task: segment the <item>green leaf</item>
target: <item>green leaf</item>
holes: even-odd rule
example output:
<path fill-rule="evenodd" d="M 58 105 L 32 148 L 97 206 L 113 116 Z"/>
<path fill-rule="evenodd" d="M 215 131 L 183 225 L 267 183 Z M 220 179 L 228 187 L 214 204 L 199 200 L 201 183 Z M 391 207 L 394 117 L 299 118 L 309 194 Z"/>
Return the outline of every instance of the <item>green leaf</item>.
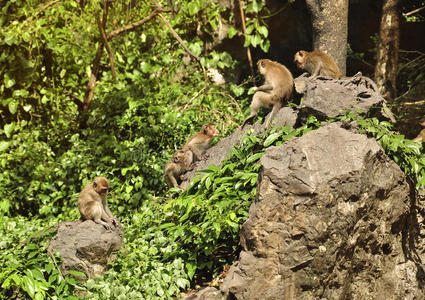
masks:
<path fill-rule="evenodd" d="M 12 100 L 14 101 L 9 102 L 8 107 L 11 114 L 15 114 L 17 112 L 18 106 L 18 101 Z"/>
<path fill-rule="evenodd" d="M 230 39 L 234 37 L 236 35 L 237 31 L 234 27 L 230 26 L 228 32 L 228 38 Z"/>
<path fill-rule="evenodd" d="M 269 37 L 268 36 L 268 30 L 266 26 L 261 26 L 257 28 L 257 31 L 265 38 Z"/>
<path fill-rule="evenodd" d="M 68 273 L 74 276 L 79 277 L 86 277 L 86 274 L 84 272 L 73 270 L 68 270 Z"/>
<path fill-rule="evenodd" d="M 248 164 L 253 162 L 257 160 L 263 156 L 265 152 L 261 152 L 250 156 L 251 157 L 248 157 L 246 161 Z"/>
<path fill-rule="evenodd" d="M 195 1 L 190 1 L 188 5 L 189 14 L 192 16 L 196 14 L 200 9 L 200 8 L 197 2 Z"/>
<path fill-rule="evenodd" d="M 268 136 L 264 142 L 264 147 L 268 147 L 276 141 L 282 134 L 279 132 L 275 132 L 277 133 L 274 133 Z"/>
<path fill-rule="evenodd" d="M 8 139 L 9 138 L 11 137 L 11 134 L 15 128 L 16 125 L 15 122 L 13 122 L 9 124 L 5 124 L 4 127 L 4 131 Z"/>

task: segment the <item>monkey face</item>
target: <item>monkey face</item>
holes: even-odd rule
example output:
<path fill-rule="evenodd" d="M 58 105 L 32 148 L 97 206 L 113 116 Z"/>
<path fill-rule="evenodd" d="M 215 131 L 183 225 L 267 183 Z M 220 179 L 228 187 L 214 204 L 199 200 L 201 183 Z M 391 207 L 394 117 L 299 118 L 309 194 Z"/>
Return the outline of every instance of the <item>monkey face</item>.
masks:
<path fill-rule="evenodd" d="M 209 124 L 204 124 L 202 128 L 203 133 L 208 136 L 212 137 L 216 137 L 218 136 L 220 132 L 216 129 L 216 126 L 212 123 L 207 123 Z"/>
<path fill-rule="evenodd" d="M 257 64 L 258 69 L 260 73 L 260 74 L 264 75 L 266 71 L 266 61 L 263 59 L 262 59 L 258 61 Z"/>
<path fill-rule="evenodd" d="M 109 190 L 109 184 L 106 178 L 102 177 L 97 177 L 93 182 L 93 187 L 96 192 L 100 195 L 102 196 L 106 196 Z"/>
<path fill-rule="evenodd" d="M 294 55 L 294 62 L 296 63 L 297 67 L 303 69 L 305 66 L 305 51 L 301 50 Z"/>

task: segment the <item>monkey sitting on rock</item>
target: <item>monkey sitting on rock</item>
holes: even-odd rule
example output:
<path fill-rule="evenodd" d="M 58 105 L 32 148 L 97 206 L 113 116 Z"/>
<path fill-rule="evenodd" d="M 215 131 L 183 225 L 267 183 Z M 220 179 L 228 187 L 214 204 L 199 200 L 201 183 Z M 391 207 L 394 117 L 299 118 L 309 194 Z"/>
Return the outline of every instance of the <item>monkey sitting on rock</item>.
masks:
<path fill-rule="evenodd" d="M 96 177 L 93 182 L 87 184 L 81 192 L 79 196 L 78 202 L 78 206 L 82 219 L 87 220 L 93 220 L 95 223 L 103 225 L 106 229 L 110 229 L 112 224 L 115 228 L 118 224 L 118 221 L 112 214 L 107 204 L 106 197 L 109 190 L 109 183 L 105 177 Z"/>
<path fill-rule="evenodd" d="M 164 177 L 169 188 L 178 187 L 178 182 L 177 182 L 181 175 L 182 175 L 187 171 L 191 169 L 192 159 L 193 161 L 193 155 L 192 151 L 188 150 L 189 151 L 178 151 L 174 153 L 171 160 L 165 165 L 164 172 Z"/>
<path fill-rule="evenodd" d="M 185 172 L 192 169 L 192 163 L 199 161 L 205 158 L 205 153 L 211 146 L 211 142 L 213 138 L 218 136 L 220 132 L 217 129 L 213 123 L 207 123 L 202 126 L 201 131 L 191 136 L 184 145 L 181 151 L 174 153 L 171 161 L 166 164 L 164 170 L 164 175 L 166 182 L 169 187 L 178 187 L 177 179 L 180 179 Z"/>
<path fill-rule="evenodd" d="M 284 100 L 289 100 L 293 91 L 293 77 L 290 71 L 285 66 L 273 61 L 266 59 L 262 59 L 257 62 L 259 72 L 264 76 L 265 80 L 264 84 L 262 86 L 254 88 L 255 92 L 253 96 L 250 108 L 250 115 L 243 121 L 242 128 L 258 114 L 259 107 L 268 107 L 273 106 L 272 110 L 266 124 L 266 128 L 270 125 L 272 120 L 283 105 Z"/>

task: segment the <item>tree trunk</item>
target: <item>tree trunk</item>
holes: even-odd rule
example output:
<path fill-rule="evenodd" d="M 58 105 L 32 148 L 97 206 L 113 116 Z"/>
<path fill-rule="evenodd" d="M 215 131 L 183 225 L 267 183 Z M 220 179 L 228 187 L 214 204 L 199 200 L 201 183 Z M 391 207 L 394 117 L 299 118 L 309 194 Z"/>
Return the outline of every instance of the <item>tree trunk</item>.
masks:
<path fill-rule="evenodd" d="M 348 0 L 306 0 L 307 5 L 311 13 L 313 30 L 313 46 L 314 50 L 324 52 L 328 54 L 333 58 L 340 69 L 341 73 L 345 75 L 346 69 L 347 39 L 348 29 Z"/>
<path fill-rule="evenodd" d="M 399 45 L 400 39 L 400 34 L 399 30 L 400 22 L 399 0 L 384 0 L 381 19 L 379 42 L 377 53 L 377 61 L 375 69 L 375 80 L 378 86 L 380 93 L 391 103 L 395 98 L 397 93 L 396 86 L 396 70 L 398 62 Z"/>

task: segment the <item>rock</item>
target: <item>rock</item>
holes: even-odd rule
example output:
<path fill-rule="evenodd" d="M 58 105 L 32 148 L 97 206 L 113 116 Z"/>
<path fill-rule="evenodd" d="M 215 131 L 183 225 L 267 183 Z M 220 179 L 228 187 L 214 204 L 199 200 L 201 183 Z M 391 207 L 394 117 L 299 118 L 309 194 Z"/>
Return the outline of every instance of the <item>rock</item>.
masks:
<path fill-rule="evenodd" d="M 123 246 L 123 229 L 120 225 L 108 231 L 102 225 L 97 224 L 90 220 L 84 221 L 74 221 L 59 223 L 58 232 L 49 245 L 48 251 L 59 252 L 62 259 L 62 269 L 66 271 L 69 270 L 77 270 L 86 273 L 89 278 L 99 277 L 106 269 L 107 264 L 116 259 L 116 252 Z"/>
<path fill-rule="evenodd" d="M 388 298 L 403 299 L 412 298 L 423 299 L 425 295 L 415 279 L 419 271 L 414 262 L 405 260 L 400 232 L 410 208 L 409 197 L 409 188 L 399 167 L 387 157 L 375 140 L 348 131 L 333 123 L 277 147 L 270 147 L 261 160 L 263 168 L 258 185 L 258 198 L 251 208 L 248 219 L 241 230 L 241 241 L 243 249 L 238 262 L 232 266 L 221 288 L 223 295 L 231 295 L 237 299 L 383 299 Z"/>
<path fill-rule="evenodd" d="M 240 234 L 242 250 L 238 261 L 233 264 L 219 289 L 209 288 L 202 290 L 186 299 L 250 299 L 425 299 L 424 286 L 424 273 L 421 264 L 423 252 L 416 254 L 415 243 L 421 242 L 414 230 L 415 209 L 404 174 L 394 162 L 389 159 L 376 141 L 356 132 L 356 124 L 341 123 L 327 124 L 301 137 L 290 140 L 278 147 L 270 147 L 261 159 L 262 167 L 257 186 L 257 197 L 251 208 Z"/>
<path fill-rule="evenodd" d="M 198 162 L 192 171 L 187 172 L 184 176 L 184 179 L 180 185 L 180 189 L 186 189 L 195 175 L 197 174 L 197 171 L 205 169 L 210 165 L 215 165 L 220 166 L 221 164 L 226 158 L 234 146 L 239 144 L 241 140 L 246 134 L 248 130 L 253 129 L 255 135 L 261 135 L 265 130 L 265 122 L 261 124 L 257 122 L 253 125 L 246 125 L 243 130 L 239 128 L 230 136 L 222 139 L 215 145 L 206 152 L 207 159 Z M 279 127 L 280 126 L 287 126 L 294 127 L 297 121 L 297 112 L 288 107 L 281 108 L 272 122 L 273 126 Z"/>
<path fill-rule="evenodd" d="M 391 112 L 386 106 L 384 98 L 381 96 L 375 83 L 370 79 L 358 73 L 352 77 L 346 77 L 338 80 L 325 77 L 321 77 L 311 78 L 305 73 L 294 80 L 295 88 L 297 92 L 303 94 L 303 100 L 300 115 L 305 118 L 310 115 L 314 115 L 320 120 L 324 120 L 343 115 L 348 111 L 359 112 L 361 116 L 370 115 L 374 115 L 381 119 L 390 120 L 395 123 L 395 120 Z"/>

